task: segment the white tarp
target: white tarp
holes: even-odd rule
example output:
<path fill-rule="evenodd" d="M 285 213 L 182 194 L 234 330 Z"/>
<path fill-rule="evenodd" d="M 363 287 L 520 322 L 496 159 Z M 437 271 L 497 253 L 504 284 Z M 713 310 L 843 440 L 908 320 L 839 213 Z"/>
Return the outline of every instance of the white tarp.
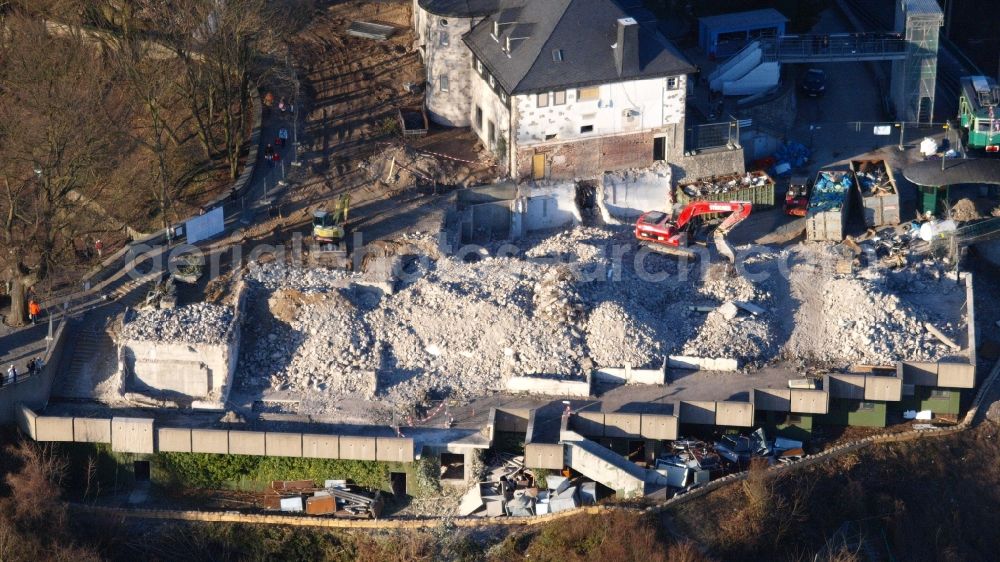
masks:
<path fill-rule="evenodd" d="M 185 226 L 185 231 L 187 235 L 187 243 L 192 244 L 212 237 L 220 233 L 224 230 L 224 218 L 223 207 L 220 206 L 204 214 L 186 221 Z"/>

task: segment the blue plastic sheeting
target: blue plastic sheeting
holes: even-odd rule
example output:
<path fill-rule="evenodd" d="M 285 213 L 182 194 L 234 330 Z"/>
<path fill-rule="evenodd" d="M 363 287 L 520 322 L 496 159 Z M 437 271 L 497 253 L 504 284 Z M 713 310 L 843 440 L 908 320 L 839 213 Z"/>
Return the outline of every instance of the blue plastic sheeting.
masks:
<path fill-rule="evenodd" d="M 798 168 L 806 164 L 811 156 L 811 152 L 809 148 L 802 144 L 794 141 L 789 141 L 779 147 L 772 157 L 776 163 L 771 170 L 772 175 L 777 176 L 787 175 L 793 169 Z M 787 163 L 788 167 L 782 166 Z"/>
<path fill-rule="evenodd" d="M 821 172 L 814 186 L 809 205 L 809 212 L 839 211 L 843 206 L 847 195 L 852 186 L 852 182 L 848 174 L 836 174 L 828 172 Z"/>

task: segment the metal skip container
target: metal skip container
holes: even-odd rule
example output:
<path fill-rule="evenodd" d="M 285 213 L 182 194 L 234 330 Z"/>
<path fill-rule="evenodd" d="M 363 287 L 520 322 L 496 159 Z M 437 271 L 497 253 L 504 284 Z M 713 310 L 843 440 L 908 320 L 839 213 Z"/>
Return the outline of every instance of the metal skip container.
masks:
<path fill-rule="evenodd" d="M 806 239 L 814 241 L 839 241 L 843 240 L 853 198 L 852 193 L 855 187 L 852 173 L 848 170 L 823 170 L 818 173 L 811 193 L 806 216 Z"/>
<path fill-rule="evenodd" d="M 891 167 L 882 159 L 875 160 L 853 160 L 850 164 L 861 194 L 865 224 L 870 227 L 889 225 L 896 225 L 900 223 L 900 203 L 898 191 Z"/>
<path fill-rule="evenodd" d="M 754 171 L 743 174 L 735 173 L 679 182 L 675 194 L 675 201 L 683 206 L 695 201 L 744 201 L 752 203 L 755 209 L 774 207 L 775 201 L 775 182 L 764 171 Z"/>

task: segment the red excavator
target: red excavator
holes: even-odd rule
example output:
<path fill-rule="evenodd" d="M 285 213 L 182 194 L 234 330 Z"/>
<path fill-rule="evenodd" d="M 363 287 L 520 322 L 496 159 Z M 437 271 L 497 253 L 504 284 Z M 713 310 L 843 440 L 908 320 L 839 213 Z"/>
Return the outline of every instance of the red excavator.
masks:
<path fill-rule="evenodd" d="M 696 257 L 696 253 L 688 249 L 694 237 L 694 219 L 703 215 L 725 213 L 729 214 L 713 232 L 714 243 L 720 254 L 725 255 L 730 262 L 735 262 L 735 254 L 726 242 L 725 237 L 730 230 L 749 216 L 753 205 L 748 202 L 732 202 L 696 201 L 686 206 L 674 222 L 668 214 L 657 211 L 649 211 L 640 216 L 636 224 L 635 235 L 639 243 L 657 252 L 686 257 Z"/>

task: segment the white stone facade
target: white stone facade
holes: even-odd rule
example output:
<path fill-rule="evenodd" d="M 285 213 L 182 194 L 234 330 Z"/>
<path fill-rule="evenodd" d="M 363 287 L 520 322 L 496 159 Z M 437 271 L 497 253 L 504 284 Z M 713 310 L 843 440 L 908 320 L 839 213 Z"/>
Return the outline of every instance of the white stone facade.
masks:
<path fill-rule="evenodd" d="M 462 127 L 470 125 L 469 109 L 472 54 L 462 41 L 462 35 L 468 32 L 480 18 L 470 18 L 439 16 L 421 9 L 415 0 L 413 4 L 413 17 L 419 49 L 422 54 L 426 72 L 426 88 L 425 103 L 430 119 L 439 124 L 446 126 Z"/>

